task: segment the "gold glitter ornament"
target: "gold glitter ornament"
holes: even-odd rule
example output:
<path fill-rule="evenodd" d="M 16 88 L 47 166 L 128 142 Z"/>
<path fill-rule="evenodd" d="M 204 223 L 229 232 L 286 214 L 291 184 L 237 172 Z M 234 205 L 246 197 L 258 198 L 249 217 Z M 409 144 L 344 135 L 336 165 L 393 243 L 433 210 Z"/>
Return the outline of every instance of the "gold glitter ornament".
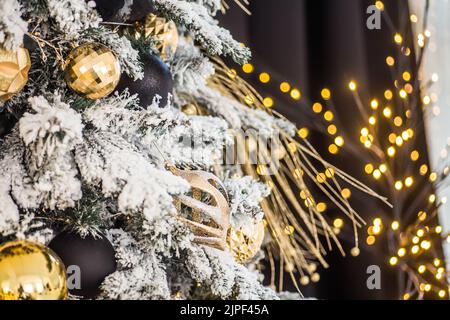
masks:
<path fill-rule="evenodd" d="M 243 263 L 247 262 L 256 255 L 260 248 L 264 239 L 264 225 L 263 221 L 262 221 L 251 224 L 248 224 L 238 229 L 231 227 L 228 229 L 227 238 L 227 244 L 230 251 L 233 256 L 237 262 Z"/>
<path fill-rule="evenodd" d="M 87 43 L 73 49 L 68 56 L 65 63 L 64 73 L 65 81 L 71 89 L 89 99 L 99 99 L 104 97 L 113 92 L 120 80 L 120 65 L 118 60 L 109 48 L 99 43 Z"/>
<path fill-rule="evenodd" d="M 21 91 L 27 82 L 28 80 L 28 75 L 31 65 L 30 57 L 28 50 L 24 48 L 20 48 L 16 51 L 11 51 L 0 48 L 0 101 L 4 102 L 10 99 L 15 94 Z"/>
<path fill-rule="evenodd" d="M 0 246 L 0 300 L 62 300 L 67 298 L 67 292 L 66 274 L 64 265 L 56 254 L 50 249 L 40 244 L 22 240 L 7 242 Z"/>
<path fill-rule="evenodd" d="M 173 56 L 177 50 L 178 42 L 179 38 L 177 28 L 174 22 L 163 17 L 160 17 L 154 14 L 149 14 L 143 22 L 144 23 L 138 23 L 136 27 L 136 38 L 138 38 L 142 35 L 146 38 L 151 37 L 155 42 L 156 49 L 160 52 L 161 59 L 166 60 Z"/>
<path fill-rule="evenodd" d="M 181 211 L 182 205 L 191 209 L 191 215 L 190 219 L 179 216 L 179 220 L 185 223 L 191 230 L 194 234 L 194 242 L 198 244 L 204 245 L 223 250 L 226 248 L 226 243 L 227 231 L 229 227 L 230 211 L 229 200 L 223 184 L 218 177 L 211 173 L 199 170 L 181 170 L 170 164 L 169 169 L 174 175 L 179 176 L 186 180 L 191 185 L 192 191 L 192 196 L 186 195 L 180 195 L 176 197 L 176 204 L 178 211 Z M 210 204 L 206 203 L 201 194 L 210 196 Z"/>

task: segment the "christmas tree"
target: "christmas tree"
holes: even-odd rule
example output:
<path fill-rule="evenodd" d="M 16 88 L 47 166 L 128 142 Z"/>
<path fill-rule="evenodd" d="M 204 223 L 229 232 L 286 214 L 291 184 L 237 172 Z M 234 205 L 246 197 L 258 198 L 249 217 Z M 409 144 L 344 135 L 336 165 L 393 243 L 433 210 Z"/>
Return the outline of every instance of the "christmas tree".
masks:
<path fill-rule="evenodd" d="M 218 26 L 215 15 L 227 5 L 221 0 L 113 0 L 5 0 L 0 3 L 0 97 L 1 101 L 0 180 L 0 244 L 0 298 L 65 298 L 67 286 L 72 297 L 104 299 L 277 299 L 279 295 L 271 288 L 263 286 L 256 264 L 263 258 L 260 248 L 263 241 L 277 244 L 270 246 L 292 276 L 303 279 L 312 272 L 312 261 L 327 266 L 324 257 L 327 248 L 340 247 L 335 233 L 317 206 L 311 189 L 312 183 L 350 218 L 356 231 L 364 223 L 342 194 L 338 179 L 372 195 L 372 191 L 323 160 L 287 119 L 264 107 L 259 95 L 220 60 L 220 55 L 242 65 L 250 59 L 250 50 L 234 40 L 228 31 Z M 65 267 L 52 285 L 58 295 L 44 295 L 38 285 L 24 289 L 22 283 L 5 282 L 5 271 L 34 272 L 42 255 L 56 263 L 54 271 Z M 21 263 L 35 256 L 29 270 L 14 270 L 14 260 Z M 44 288 L 50 286 L 34 274 Z M 317 166 L 327 174 L 318 175 Z M 257 149 L 256 161 L 251 155 Z"/>

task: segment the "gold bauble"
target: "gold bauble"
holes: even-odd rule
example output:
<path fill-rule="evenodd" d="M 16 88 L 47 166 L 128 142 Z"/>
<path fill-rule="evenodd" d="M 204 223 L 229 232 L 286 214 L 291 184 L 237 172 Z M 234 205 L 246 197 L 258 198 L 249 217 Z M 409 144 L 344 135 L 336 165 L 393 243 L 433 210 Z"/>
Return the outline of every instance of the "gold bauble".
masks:
<path fill-rule="evenodd" d="M 196 104 L 190 103 L 187 104 L 181 107 L 181 111 L 185 114 L 189 116 L 203 116 L 208 114 L 208 112 L 202 107 Z"/>
<path fill-rule="evenodd" d="M 120 79 L 120 65 L 118 60 L 109 48 L 99 43 L 87 43 L 73 49 L 68 56 L 65 63 L 64 77 L 66 82 L 71 89 L 89 99 L 98 99 L 106 96 L 113 92 L 117 85 Z"/>
<path fill-rule="evenodd" d="M 143 22 L 142 24 L 137 24 L 136 31 L 137 31 L 136 36 L 138 38 L 142 35 L 147 38 L 150 37 L 155 41 L 155 45 L 158 50 L 160 54 L 161 59 L 166 60 L 173 56 L 177 50 L 178 42 L 179 38 L 177 28 L 174 22 L 163 17 L 160 17 L 154 14 L 149 14 Z"/>
<path fill-rule="evenodd" d="M 0 300 L 61 300 L 67 298 L 66 272 L 63 263 L 55 253 L 50 249 L 42 245 L 27 241 L 11 241 L 0 246 Z"/>
<path fill-rule="evenodd" d="M 227 236 L 227 244 L 233 256 L 237 262 L 244 263 L 248 261 L 256 255 L 260 248 L 264 239 L 264 225 L 263 221 L 262 221 L 251 224 L 248 224 L 238 229 L 231 227 L 229 228 Z"/>
<path fill-rule="evenodd" d="M 16 51 L 11 51 L 0 48 L 0 100 L 4 102 L 11 98 L 15 94 L 21 91 L 27 82 L 28 80 L 28 75 L 31 65 L 30 57 L 28 50 L 24 48 L 20 48 Z"/>

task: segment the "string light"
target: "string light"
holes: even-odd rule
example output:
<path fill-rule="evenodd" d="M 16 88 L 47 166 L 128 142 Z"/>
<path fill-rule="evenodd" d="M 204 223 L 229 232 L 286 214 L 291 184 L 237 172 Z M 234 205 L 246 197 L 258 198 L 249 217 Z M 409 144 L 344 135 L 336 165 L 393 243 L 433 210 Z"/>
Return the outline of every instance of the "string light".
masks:
<path fill-rule="evenodd" d="M 398 230 L 400 225 L 398 221 L 393 221 L 391 225 L 392 230 L 396 231 L 397 230 Z"/>
<path fill-rule="evenodd" d="M 351 91 L 355 91 L 357 89 L 357 85 L 356 82 L 352 81 L 350 81 L 348 85 L 348 86 Z"/>
<path fill-rule="evenodd" d="M 300 90 L 296 88 L 295 88 L 291 90 L 290 95 L 292 99 L 296 100 L 300 100 L 301 96 Z"/>
<path fill-rule="evenodd" d="M 392 115 L 392 111 L 390 107 L 385 107 L 383 110 L 383 114 L 386 118 L 390 118 Z"/>
<path fill-rule="evenodd" d="M 322 88 L 321 95 L 324 100 L 329 100 L 331 97 L 331 93 L 329 89 L 328 88 L 324 88 L 323 90 Z"/>
<path fill-rule="evenodd" d="M 370 104 L 372 109 L 375 110 L 378 108 L 379 104 L 378 100 L 374 99 L 372 99 Z"/>
<path fill-rule="evenodd" d="M 286 93 L 290 91 L 291 87 L 289 83 L 287 82 L 282 82 L 280 85 L 280 90 L 284 93 Z"/>
<path fill-rule="evenodd" d="M 392 67 L 392 65 L 393 67 L 395 63 L 395 59 L 393 57 L 389 56 L 386 58 L 386 61 L 387 65 Z"/>
<path fill-rule="evenodd" d="M 325 120 L 330 122 L 331 121 L 333 120 L 334 116 L 332 112 L 330 111 L 326 111 L 324 114 L 324 118 Z"/>
<path fill-rule="evenodd" d="M 247 63 L 243 65 L 242 68 L 243 71 L 248 74 L 253 72 L 254 70 L 254 66 L 252 64 L 248 63 Z"/>
<path fill-rule="evenodd" d="M 335 135 L 337 132 L 337 128 L 334 124 L 330 124 L 327 128 L 327 132 L 331 135 Z"/>
<path fill-rule="evenodd" d="M 402 155 L 407 152 L 411 161 L 416 162 L 422 159 L 418 150 L 407 151 L 406 145 L 414 135 L 413 128 L 403 128 L 412 117 L 411 106 L 395 117 L 391 104 L 396 103 L 393 92 L 397 92 L 399 97 L 406 100 L 410 95 L 419 93 L 414 90 L 416 86 L 413 77 L 414 73 L 409 70 L 391 70 L 399 75 L 394 83 L 394 90 L 388 89 L 384 90 L 383 97 L 389 103 L 381 108 L 381 118 L 377 112 L 383 103 L 374 98 L 369 103 L 370 108 L 375 112 L 367 118 L 367 127 L 361 129 L 360 140 L 364 147 L 383 154 L 391 158 Z M 413 256 L 429 250 L 434 245 L 428 235 L 442 233 L 442 226 L 428 226 L 428 214 L 424 211 L 419 211 L 417 218 L 417 223 L 412 230 L 411 225 L 405 226 L 399 236 L 409 240 L 397 249 L 397 256 L 389 257 L 389 263 L 393 266 L 399 265 L 399 259 L 407 256 L 409 251 Z M 341 134 L 337 136 L 338 128 L 333 121 L 335 116 L 331 110 L 325 111 L 323 105 L 319 102 L 315 102 L 311 107 L 313 112 L 322 115 L 326 122 L 330 122 L 326 127 L 326 132 L 331 136 L 332 140 L 328 147 L 329 154 L 337 154 L 344 145 L 344 140 Z M 402 260 L 402 267 L 405 263 L 419 274 L 430 273 L 438 280 L 445 281 L 445 269 L 441 267 L 441 260 L 433 256 L 428 262 L 422 261 L 420 265 L 410 265 L 412 258 L 408 257 Z M 390 175 L 389 168 L 393 160 L 386 161 L 384 156 L 378 158 L 381 163 L 367 163 L 364 167 L 364 172 L 377 180 L 386 175 L 387 179 Z M 372 128 L 375 124 L 380 123 L 380 128 L 384 128 L 383 118 L 392 119 L 392 123 L 395 128 L 387 136 L 390 145 L 384 146 L 377 138 L 379 128 Z M 374 245 L 377 241 L 376 237 L 382 233 L 383 227 L 381 219 L 377 218 L 367 230 L 366 244 L 370 246 Z M 398 191 L 413 187 L 415 178 L 411 172 L 410 175 L 394 181 L 394 189 Z M 280 91 L 289 95 L 294 100 L 300 100 L 302 94 L 298 88 L 294 88 L 287 82 L 280 82 Z M 321 202 L 315 204 L 313 197 L 300 193 L 307 206 L 314 206 L 318 212 L 325 212 L 328 204 Z M 434 290 L 440 298 L 446 297 L 448 291 L 438 287 L 434 287 L 425 281 L 420 286 L 420 291 L 427 292 Z M 435 172 L 428 173 L 429 169 L 426 163 L 421 163 L 418 172 L 421 176 L 428 176 L 430 183 L 436 182 L 439 175 Z M 436 114 L 439 107 L 435 104 L 437 97 L 435 93 L 425 94 L 421 99 L 424 106 L 433 104 L 432 112 Z M 404 56 L 408 56 L 412 53 L 410 47 L 402 45 L 405 41 L 400 33 L 395 33 L 394 42 L 399 45 L 399 49 Z M 334 176 L 333 172 L 327 169 L 324 173 L 320 173 L 315 177 L 319 183 L 323 183 Z M 419 47 L 423 47 L 432 33 L 426 29 L 423 34 L 418 34 L 417 41 Z M 337 217 L 333 222 L 333 230 L 337 235 L 343 227 L 343 220 Z M 264 84 L 272 80 L 270 75 L 266 72 L 260 72 L 259 81 Z M 331 91 L 327 88 L 323 88 L 320 93 L 323 100 L 331 100 Z M 390 229 L 394 232 L 399 232 L 401 221 L 395 220 L 390 223 Z M 354 79 L 348 82 L 348 89 L 353 92 L 358 91 L 358 84 Z M 268 109 L 274 105 L 273 97 L 265 97 L 262 102 Z M 249 63 L 241 67 L 244 73 L 254 73 L 254 66 Z M 305 138 L 309 137 L 309 129 L 302 128 L 298 130 L 299 137 Z M 345 200 L 351 197 L 351 191 L 347 188 L 343 188 L 340 193 Z M 390 67 L 394 67 L 397 63 L 393 56 L 388 56 L 385 63 Z M 256 98 L 250 94 L 245 98 L 246 104 L 253 104 Z M 350 250 L 351 255 L 356 256 L 361 253 L 357 246 Z M 431 203 L 436 203 L 436 194 L 430 194 L 427 199 Z M 430 81 L 435 82 L 439 81 L 438 73 L 432 73 Z M 310 279 L 307 275 L 299 279 L 302 284 L 308 284 Z M 415 14 L 410 14 L 410 21 L 415 23 L 419 20 Z M 410 299 L 414 293 L 408 292 L 403 294 L 403 299 Z M 293 176 L 297 179 L 301 179 L 303 172 L 294 172 Z M 384 8 L 384 4 L 380 1 L 376 1 L 377 8 Z M 236 77 L 236 70 L 231 70 L 229 77 Z M 439 199 L 440 204 L 444 204 L 446 199 Z M 447 172 L 450 175 L 450 168 L 446 168 Z M 427 269 L 427 265 L 435 266 Z M 450 244 L 450 234 L 447 239 Z"/>
<path fill-rule="evenodd" d="M 323 108 L 322 104 L 321 104 L 317 102 L 313 104 L 312 108 L 315 113 L 321 113 L 323 109 Z"/>
<path fill-rule="evenodd" d="M 266 84 L 264 83 L 268 83 L 270 80 L 271 79 L 269 74 L 265 72 L 261 72 L 263 73 L 260 73 L 259 78 L 260 82 Z"/>

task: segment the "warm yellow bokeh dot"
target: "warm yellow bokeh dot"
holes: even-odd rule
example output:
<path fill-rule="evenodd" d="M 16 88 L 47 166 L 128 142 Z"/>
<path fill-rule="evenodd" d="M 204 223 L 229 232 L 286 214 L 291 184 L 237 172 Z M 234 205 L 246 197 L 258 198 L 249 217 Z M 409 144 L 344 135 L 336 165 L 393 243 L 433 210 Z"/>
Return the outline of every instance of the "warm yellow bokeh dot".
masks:
<path fill-rule="evenodd" d="M 387 149 L 387 153 L 389 157 L 394 157 L 396 153 L 396 151 L 395 147 L 392 146 Z"/>
<path fill-rule="evenodd" d="M 398 262 L 398 258 L 394 256 L 389 259 L 389 263 L 393 266 L 397 264 Z"/>
<path fill-rule="evenodd" d="M 370 163 L 368 164 L 366 164 L 365 167 L 365 172 L 368 174 L 372 174 L 373 170 L 374 170 L 374 166 Z"/>
<path fill-rule="evenodd" d="M 376 8 L 381 11 L 385 10 L 384 9 L 384 3 L 381 1 L 376 1 L 375 4 Z"/>
<path fill-rule="evenodd" d="M 399 257 L 401 257 L 405 256 L 406 252 L 406 249 L 404 248 L 399 248 L 397 253 Z"/>
<path fill-rule="evenodd" d="M 402 76 L 404 81 L 410 81 L 411 79 L 411 75 L 408 71 L 404 71 L 406 72 L 403 72 Z"/>
<path fill-rule="evenodd" d="M 426 175 L 428 171 L 428 166 L 426 164 L 422 164 L 419 170 L 419 171 L 422 176 Z"/>
<path fill-rule="evenodd" d="M 315 113 L 319 113 L 322 112 L 323 108 L 322 104 L 317 102 L 313 104 L 312 108 Z"/>
<path fill-rule="evenodd" d="M 372 99 L 370 103 L 372 109 L 375 110 L 378 108 L 379 104 L 378 100 L 374 99 Z"/>
<path fill-rule="evenodd" d="M 383 110 L 383 114 L 386 118 L 390 118 L 392 115 L 392 111 L 390 107 L 385 107 Z"/>
<path fill-rule="evenodd" d="M 302 128 L 298 130 L 298 135 L 299 137 L 304 139 L 308 137 L 309 135 L 309 129 L 307 128 Z"/>
<path fill-rule="evenodd" d="M 404 89 L 402 89 L 399 91 L 399 95 L 402 99 L 406 99 L 408 94 L 407 93 Z"/>
<path fill-rule="evenodd" d="M 398 33 L 397 32 L 394 36 L 394 40 L 397 44 L 401 44 L 403 41 L 403 37 Z"/>
<path fill-rule="evenodd" d="M 414 181 L 413 177 L 407 177 L 405 180 L 405 186 L 409 188 L 410 187 L 413 185 Z"/>
<path fill-rule="evenodd" d="M 344 144 L 344 140 L 342 136 L 337 136 L 334 141 L 337 146 L 342 147 Z"/>
<path fill-rule="evenodd" d="M 350 81 L 348 85 L 348 86 L 351 91 L 355 91 L 357 89 L 357 85 L 356 82 L 352 81 Z"/>
<path fill-rule="evenodd" d="M 246 73 L 252 73 L 254 70 L 254 68 L 252 64 L 248 63 L 247 63 L 242 66 L 242 70 Z"/>
<path fill-rule="evenodd" d="M 282 82 L 280 85 L 280 90 L 285 93 L 289 92 L 291 88 L 290 84 L 286 82 Z"/>
<path fill-rule="evenodd" d="M 324 88 L 323 90 L 322 88 L 321 95 L 324 100 L 329 100 L 331 97 L 331 92 L 328 88 Z"/>
<path fill-rule="evenodd" d="M 317 207 L 317 211 L 321 213 L 325 211 L 327 208 L 326 204 L 322 202 L 318 203 L 316 207 Z"/>
<path fill-rule="evenodd" d="M 330 111 L 326 111 L 324 114 L 324 119 L 327 121 L 332 121 L 334 117 L 333 113 Z"/>
<path fill-rule="evenodd" d="M 336 218 L 333 222 L 333 226 L 336 228 L 342 228 L 344 224 L 344 221 L 342 219 L 338 218 Z"/>
<path fill-rule="evenodd" d="M 376 239 L 374 236 L 368 236 L 366 239 L 366 241 L 367 245 L 371 246 L 372 245 L 375 243 Z"/>
<path fill-rule="evenodd" d="M 390 135 L 389 133 L 388 139 L 390 143 L 394 144 L 396 142 L 397 136 L 395 133 L 391 133 Z"/>
<path fill-rule="evenodd" d="M 337 154 L 339 150 L 337 146 L 334 144 L 330 144 L 328 148 L 329 153 L 332 154 Z"/>
<path fill-rule="evenodd" d="M 268 83 L 270 80 L 270 75 L 268 73 L 264 72 L 263 72 L 259 75 L 259 79 L 261 83 Z"/>
<path fill-rule="evenodd" d="M 370 116 L 372 117 L 369 117 L 369 124 L 374 125 L 376 124 L 376 118 L 374 116 Z"/>
<path fill-rule="evenodd" d="M 344 199 L 349 199 L 351 196 L 351 190 L 347 188 L 345 188 L 341 190 L 341 194 Z"/>
<path fill-rule="evenodd" d="M 380 170 L 376 169 L 375 169 L 372 174 L 375 179 L 378 180 L 381 176 L 382 175 Z"/>
<path fill-rule="evenodd" d="M 331 135 L 335 135 L 337 132 L 337 128 L 334 124 L 330 124 L 327 128 L 327 132 Z"/>
<path fill-rule="evenodd" d="M 295 88 L 291 90 L 290 95 L 292 99 L 296 100 L 300 100 L 301 96 L 301 93 L 299 89 Z"/>
<path fill-rule="evenodd" d="M 391 90 L 387 90 L 384 92 L 384 96 L 386 100 L 391 100 L 393 98 L 393 94 Z"/>
<path fill-rule="evenodd" d="M 403 188 L 403 182 L 401 181 L 396 181 L 394 185 L 395 189 L 399 191 L 400 190 Z"/>
<path fill-rule="evenodd" d="M 403 124 L 403 120 L 400 116 L 396 116 L 394 119 L 394 125 L 398 127 L 399 127 Z"/>
<path fill-rule="evenodd" d="M 273 107 L 273 105 L 274 103 L 272 98 L 271 97 L 267 97 L 263 99 L 263 103 L 265 107 L 269 108 Z"/>
<path fill-rule="evenodd" d="M 386 62 L 388 66 L 394 66 L 395 62 L 395 60 L 392 56 L 388 56 L 386 59 Z"/>
<path fill-rule="evenodd" d="M 400 225 L 398 221 L 393 221 L 391 224 L 392 231 L 393 230 L 395 231 L 399 229 Z"/>

